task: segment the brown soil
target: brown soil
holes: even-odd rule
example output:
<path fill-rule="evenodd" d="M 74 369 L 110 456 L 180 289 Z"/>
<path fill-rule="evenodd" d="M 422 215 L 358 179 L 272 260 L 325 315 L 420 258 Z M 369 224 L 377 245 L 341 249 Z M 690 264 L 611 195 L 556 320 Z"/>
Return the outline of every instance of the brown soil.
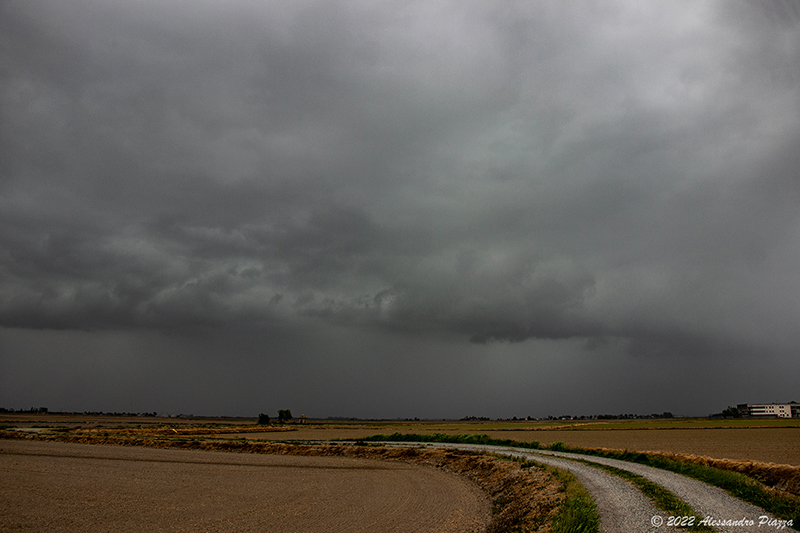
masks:
<path fill-rule="evenodd" d="M 0 464 L 3 480 L 0 490 L 0 530 L 71 531 L 267 531 L 279 533 L 317 531 L 348 532 L 396 531 L 445 532 L 482 531 L 492 516 L 489 500 L 475 485 L 458 476 L 430 468 L 396 462 L 338 457 L 284 456 L 97 446 L 49 442 L 1 441 Z"/>
<path fill-rule="evenodd" d="M 232 443 L 91 436 L 41 435 L 0 432 L 7 440 L 0 440 L 0 458 L 4 481 L 0 490 L 0 531 L 35 524 L 34 530 L 92 531 L 201 531 L 477 531 L 500 532 L 519 526 L 521 531 L 546 531 L 563 497 L 560 483 L 549 472 L 502 459 L 458 451 L 352 446 L 295 446 L 279 443 Z M 86 446 L 85 442 L 145 447 Z M 245 454 L 215 453 L 210 450 L 239 451 Z"/>
<path fill-rule="evenodd" d="M 792 428 L 734 428 L 615 430 L 600 431 L 592 430 L 511 432 L 491 431 L 487 433 L 496 438 L 509 438 L 522 441 L 538 441 L 545 445 L 560 441 L 573 446 L 614 448 L 641 451 L 661 451 L 675 453 L 700 455 L 721 459 L 753 461 L 800 466 L 800 427 Z"/>

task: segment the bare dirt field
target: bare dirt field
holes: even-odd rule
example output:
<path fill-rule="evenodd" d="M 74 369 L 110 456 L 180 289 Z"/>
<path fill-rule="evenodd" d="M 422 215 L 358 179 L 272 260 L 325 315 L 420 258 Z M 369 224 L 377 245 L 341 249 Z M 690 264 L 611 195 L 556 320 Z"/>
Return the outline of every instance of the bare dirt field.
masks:
<path fill-rule="evenodd" d="M 249 454 L 89 445 L 21 440 L 0 440 L 0 531 L 237 531 L 267 531 L 279 533 L 318 531 L 334 532 L 412 531 L 457 532 L 480 531 L 491 519 L 491 506 L 486 494 L 465 478 L 438 469 L 404 463 L 355 458 Z"/>

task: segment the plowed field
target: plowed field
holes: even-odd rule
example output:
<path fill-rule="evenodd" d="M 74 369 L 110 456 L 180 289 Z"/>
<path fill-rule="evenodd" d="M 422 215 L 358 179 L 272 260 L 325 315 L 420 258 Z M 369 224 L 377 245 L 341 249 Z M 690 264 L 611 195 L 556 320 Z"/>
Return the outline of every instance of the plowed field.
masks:
<path fill-rule="evenodd" d="M 282 533 L 316 531 L 337 532 L 386 531 L 465 532 L 481 530 L 491 519 L 490 500 L 473 484 L 459 476 L 428 467 L 388 461 L 334 457 L 239 454 L 235 453 L 96 446 L 62 443 L 0 440 L 0 530 L 46 531 L 202 531 L 271 532 Z"/>

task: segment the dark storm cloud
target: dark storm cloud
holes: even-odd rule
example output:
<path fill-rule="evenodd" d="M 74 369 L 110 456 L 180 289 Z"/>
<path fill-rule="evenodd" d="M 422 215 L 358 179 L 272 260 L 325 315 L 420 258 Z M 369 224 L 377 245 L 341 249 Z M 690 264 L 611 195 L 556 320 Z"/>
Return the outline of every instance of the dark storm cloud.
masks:
<path fill-rule="evenodd" d="M 68 4 L 10 1 L 0 7 L 1 119 L 0 129 L 0 324 L 8 328 L 168 332 L 191 328 L 285 331 L 328 325 L 365 335 L 418 335 L 486 342 L 576 339 L 598 354 L 619 346 L 639 355 L 715 357 L 727 351 L 780 353 L 800 340 L 787 330 L 787 317 L 796 316 L 800 173 L 800 17 L 794 3 L 505 3 L 424 2 L 383 5 L 315 2 L 283 3 L 72 2 Z"/>

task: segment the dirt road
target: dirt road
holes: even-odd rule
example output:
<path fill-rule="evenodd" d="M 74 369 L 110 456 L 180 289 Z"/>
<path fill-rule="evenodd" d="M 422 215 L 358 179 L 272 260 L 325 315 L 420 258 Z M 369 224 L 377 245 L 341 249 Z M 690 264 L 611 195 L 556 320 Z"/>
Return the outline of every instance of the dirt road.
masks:
<path fill-rule="evenodd" d="M 187 532 L 218 531 L 291 533 L 296 532 L 395 532 L 460 532 L 481 531 L 492 516 L 487 496 L 464 478 L 431 468 L 394 462 L 336 457 L 302 457 L 97 446 L 48 442 L 2 440 L 0 444 L 0 530 L 59 531 Z"/>
<path fill-rule="evenodd" d="M 636 488 L 617 477 L 587 465 L 570 461 L 575 459 L 612 466 L 640 475 L 662 486 L 690 505 L 704 518 L 709 517 L 716 520 L 753 520 L 751 525 L 718 526 L 715 530 L 726 533 L 760 532 L 779 529 L 760 524 L 760 517 L 765 516 L 774 521 L 765 511 L 731 496 L 720 489 L 678 474 L 634 463 L 584 455 L 546 451 L 533 451 L 517 448 L 462 444 L 441 444 L 429 443 L 424 446 L 462 449 L 509 455 L 555 466 L 572 472 L 584 485 L 596 501 L 601 520 L 601 531 L 609 533 L 623 531 L 630 533 L 641 533 L 655 531 L 673 531 L 664 524 L 651 520 L 667 519 L 665 513 L 656 509 Z M 411 444 L 404 441 L 403 446 Z"/>
<path fill-rule="evenodd" d="M 769 514 L 753 505 L 744 502 L 730 495 L 721 489 L 675 473 L 644 465 L 611 459 L 560 452 L 544 452 L 540 454 L 548 454 L 553 456 L 585 460 L 590 462 L 602 464 L 629 471 L 644 477 L 662 486 L 683 500 L 704 517 L 714 517 L 718 519 L 733 519 L 748 518 L 754 521 L 753 527 L 739 526 L 721 526 L 716 529 L 724 533 L 737 533 L 747 531 L 763 531 L 768 528 L 759 525 L 759 517 Z"/>

